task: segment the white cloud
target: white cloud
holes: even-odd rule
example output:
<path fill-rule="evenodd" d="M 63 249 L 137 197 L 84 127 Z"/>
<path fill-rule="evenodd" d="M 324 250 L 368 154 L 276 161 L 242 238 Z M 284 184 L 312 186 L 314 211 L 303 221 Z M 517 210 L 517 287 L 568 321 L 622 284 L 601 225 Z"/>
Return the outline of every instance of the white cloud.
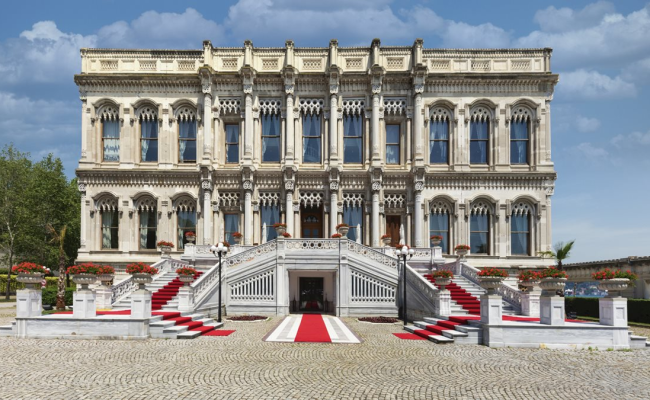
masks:
<path fill-rule="evenodd" d="M 597 147 L 588 142 L 585 142 L 578 144 L 577 149 L 585 155 L 590 158 L 604 158 L 608 156 L 608 152 L 605 149 Z"/>
<path fill-rule="evenodd" d="M 599 120 L 595 118 L 590 118 L 579 115 L 575 119 L 576 129 L 577 127 L 578 131 L 584 133 L 596 131 L 600 126 L 601 124 Z"/>
<path fill-rule="evenodd" d="M 595 71 L 591 71 L 583 69 L 560 74 L 560 81 L 557 88 L 557 97 L 561 98 L 591 100 L 635 97 L 637 93 L 635 86 L 631 83 L 625 81 L 619 77 L 612 78 L 608 76 Z"/>
<path fill-rule="evenodd" d="M 641 84 L 646 84 L 650 83 L 650 57 L 635 62 L 624 68 L 621 75 L 625 80 Z"/>
<path fill-rule="evenodd" d="M 461 22 L 457 22 L 449 21 L 443 34 L 443 47 L 470 48 L 505 48 L 510 46 L 510 35 L 502 29 L 489 23 L 474 26 Z"/>
<path fill-rule="evenodd" d="M 633 132 L 627 135 L 621 134 L 615 136 L 611 141 L 612 144 L 618 147 L 635 147 L 639 145 L 645 146 L 646 145 L 650 145 L 650 130 L 644 133 L 640 132 Z"/>
<path fill-rule="evenodd" d="M 578 11 L 565 7 L 558 9 L 551 5 L 547 9 L 537 11 L 534 17 L 534 21 L 539 24 L 542 31 L 551 32 L 561 32 L 591 27 L 599 24 L 606 15 L 613 14 L 615 10 L 613 3 L 603 1 L 599 1 L 588 5 L 583 9 Z"/>

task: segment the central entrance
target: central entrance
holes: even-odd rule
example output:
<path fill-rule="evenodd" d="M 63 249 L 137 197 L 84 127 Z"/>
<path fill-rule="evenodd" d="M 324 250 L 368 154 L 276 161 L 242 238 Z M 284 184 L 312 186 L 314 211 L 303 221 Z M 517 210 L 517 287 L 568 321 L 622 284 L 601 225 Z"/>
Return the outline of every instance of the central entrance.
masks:
<path fill-rule="evenodd" d="M 323 208 L 321 204 L 319 207 L 311 206 L 301 206 L 301 238 L 323 238 Z"/>
<path fill-rule="evenodd" d="M 300 293 L 299 304 L 299 310 L 302 311 L 322 312 L 324 309 L 324 301 L 323 297 L 324 291 L 324 278 L 320 277 L 300 277 L 299 280 Z"/>

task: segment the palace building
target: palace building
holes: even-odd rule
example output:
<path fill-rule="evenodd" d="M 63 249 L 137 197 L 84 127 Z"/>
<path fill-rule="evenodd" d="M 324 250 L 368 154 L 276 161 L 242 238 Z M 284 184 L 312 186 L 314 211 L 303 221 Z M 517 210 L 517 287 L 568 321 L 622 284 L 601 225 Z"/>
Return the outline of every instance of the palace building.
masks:
<path fill-rule="evenodd" d="M 400 241 L 417 248 L 428 248 L 430 234 L 443 235 L 442 254 L 452 255 L 457 244 L 470 244 L 469 262 L 479 265 L 519 266 L 540 264 L 537 252 L 551 248 L 551 202 L 556 174 L 551 157 L 550 104 L 558 75 L 551 73 L 551 49 L 490 49 L 486 50 L 426 49 L 419 38 L 410 46 L 383 46 L 376 38 L 369 47 L 341 47 L 332 39 L 328 47 L 298 48 L 292 40 L 277 48 L 258 48 L 246 40 L 243 47 L 221 48 L 206 40 L 200 50 L 81 49 L 82 72 L 74 77 L 82 100 L 81 120 L 82 152 L 77 173 L 82 198 L 80 262 L 120 263 L 158 260 L 157 240 L 173 241 L 177 257 L 186 250 L 185 232 L 196 232 L 198 246 L 226 240 L 232 244 L 235 231 L 243 234 L 242 248 L 259 245 L 275 239 L 274 223 L 284 222 L 293 238 L 330 238 L 339 222 L 351 225 L 348 238 L 368 247 L 380 248 L 382 234 L 391 235 L 393 246 Z"/>

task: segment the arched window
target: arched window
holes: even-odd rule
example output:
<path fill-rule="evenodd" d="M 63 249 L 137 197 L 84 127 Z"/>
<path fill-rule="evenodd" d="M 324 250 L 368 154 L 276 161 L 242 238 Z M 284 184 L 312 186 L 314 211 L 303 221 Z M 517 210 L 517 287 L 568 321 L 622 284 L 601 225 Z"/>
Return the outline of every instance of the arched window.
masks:
<path fill-rule="evenodd" d="M 431 206 L 429 218 L 429 236 L 438 235 L 444 237 L 440 245 L 444 254 L 450 254 L 450 214 L 451 206 L 445 201 L 439 200 L 432 203 Z"/>
<path fill-rule="evenodd" d="M 530 227 L 531 223 L 532 207 L 528 204 L 524 202 L 518 202 L 512 206 L 512 211 L 510 219 L 511 225 L 511 255 L 530 255 L 531 241 L 531 232 Z"/>
<path fill-rule="evenodd" d="M 102 160 L 109 162 L 119 162 L 120 142 L 120 126 L 118 108 L 112 105 L 102 107 L 99 112 L 99 118 L 101 123 L 102 137 Z"/>
<path fill-rule="evenodd" d="M 182 197 L 175 201 L 175 209 L 177 216 L 177 231 L 178 249 L 184 249 L 187 242 L 188 244 L 186 233 L 191 232 L 196 233 L 197 222 L 196 207 L 196 201 L 189 197 Z"/>
<path fill-rule="evenodd" d="M 281 139 L 280 108 L 281 102 L 278 100 L 271 100 L 268 99 L 260 101 L 260 106 L 262 130 L 262 162 L 280 162 L 281 156 Z"/>
<path fill-rule="evenodd" d="M 531 111 L 525 107 L 518 106 L 513 109 L 510 124 L 510 158 L 511 164 L 529 164 L 529 157 L 530 135 Z"/>
<path fill-rule="evenodd" d="M 196 163 L 197 153 L 196 145 L 197 133 L 197 121 L 195 109 L 188 106 L 184 106 L 179 109 L 176 116 L 178 122 L 179 136 L 179 163 Z"/>
<path fill-rule="evenodd" d="M 300 99 L 300 108 L 302 116 L 302 137 L 303 135 L 302 146 L 303 154 L 302 163 L 321 163 L 321 128 L 322 120 L 320 112 L 323 107 L 323 99 Z"/>
<path fill-rule="evenodd" d="M 343 223 L 348 224 L 350 228 L 347 235 L 348 239 L 355 241 L 360 237 L 363 242 L 363 208 L 364 198 L 363 194 L 357 193 L 343 193 Z M 358 225 L 361 231 L 357 232 L 357 227 Z"/>
<path fill-rule="evenodd" d="M 115 197 L 108 195 L 104 195 L 97 200 L 96 207 L 100 214 L 101 218 L 101 239 L 102 241 L 101 248 L 107 250 L 119 248 L 119 227 L 118 202 Z"/>
<path fill-rule="evenodd" d="M 278 193 L 268 192 L 259 192 L 259 200 L 262 225 L 266 224 L 266 241 L 274 240 L 277 236 L 276 230 L 273 228 L 273 224 L 280 222 L 280 197 Z"/>
<path fill-rule="evenodd" d="M 431 110 L 429 144 L 430 142 L 430 164 L 449 164 L 449 145 L 450 117 L 451 113 L 446 109 L 441 107 L 436 107 Z"/>
<path fill-rule="evenodd" d="M 140 249 L 156 249 L 157 235 L 157 218 L 156 201 L 152 197 L 146 196 L 136 200 L 136 208 L 139 219 L 139 245 Z"/>
<path fill-rule="evenodd" d="M 152 106 L 146 106 L 139 110 L 140 136 L 141 162 L 158 162 L 158 119 L 157 112 Z"/>
<path fill-rule="evenodd" d="M 470 132 L 470 164 L 488 164 L 489 160 L 489 144 L 490 112 L 486 107 L 480 106 L 472 109 L 471 113 Z"/>
<path fill-rule="evenodd" d="M 472 254 L 490 254 L 491 241 L 490 216 L 490 207 L 487 202 L 483 200 L 479 200 L 472 205 L 470 216 L 470 245 Z"/>
<path fill-rule="evenodd" d="M 343 101 L 343 125 L 344 132 L 343 145 L 344 149 L 343 162 L 346 163 L 359 164 L 363 163 L 363 121 L 362 114 L 364 110 L 364 99 L 348 99 Z"/>

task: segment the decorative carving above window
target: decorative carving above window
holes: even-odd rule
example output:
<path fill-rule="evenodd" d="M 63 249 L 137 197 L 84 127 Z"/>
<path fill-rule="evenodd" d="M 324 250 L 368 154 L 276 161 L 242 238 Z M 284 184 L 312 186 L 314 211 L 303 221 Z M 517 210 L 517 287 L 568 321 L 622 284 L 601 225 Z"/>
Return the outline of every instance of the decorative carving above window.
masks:
<path fill-rule="evenodd" d="M 531 121 L 532 119 L 533 113 L 531 110 L 524 106 L 516 106 L 512 108 L 511 116 L 511 120 L 514 121 Z"/>
<path fill-rule="evenodd" d="M 196 200 L 193 199 L 187 196 L 185 196 L 178 199 L 174 202 L 173 210 L 178 212 L 179 211 L 195 211 L 196 209 Z"/>
<path fill-rule="evenodd" d="M 433 214 L 451 214 L 452 207 L 450 205 L 447 201 L 439 200 L 430 203 L 430 213 Z"/>
<path fill-rule="evenodd" d="M 135 201 L 135 209 L 138 211 L 152 211 L 156 209 L 157 207 L 157 203 L 155 199 L 153 197 L 149 196 L 142 196 Z"/>
<path fill-rule="evenodd" d="M 322 67 L 322 59 L 318 58 L 316 59 L 304 59 L 303 62 L 303 69 L 308 70 L 320 70 Z"/>
<path fill-rule="evenodd" d="M 387 60 L 387 69 L 400 69 L 404 68 L 404 58 L 402 57 L 388 57 Z"/>
<path fill-rule="evenodd" d="M 108 71 L 117 71 L 118 69 L 118 60 L 101 60 L 100 62 L 101 70 Z"/>
<path fill-rule="evenodd" d="M 118 211 L 118 199 L 110 195 L 104 195 L 96 200 L 96 209 L 101 212 L 104 211 Z"/>
<path fill-rule="evenodd" d="M 447 121 L 449 122 L 452 118 L 453 113 L 446 108 L 438 106 L 434 106 L 436 107 L 432 107 L 429 111 L 431 121 Z"/>
<path fill-rule="evenodd" d="M 237 115 L 241 113 L 241 100 L 238 98 L 219 98 L 220 108 L 220 112 L 224 114 L 232 114 Z"/>
<path fill-rule="evenodd" d="M 276 99 L 261 99 L 260 102 L 260 110 L 261 114 L 279 114 L 281 110 L 281 101 Z"/>
<path fill-rule="evenodd" d="M 156 121 L 158 118 L 157 113 L 157 109 L 151 106 L 144 106 L 140 108 L 139 108 L 136 114 L 141 121 Z"/>
<path fill-rule="evenodd" d="M 349 206 L 362 206 L 364 201 L 364 195 L 361 193 L 352 193 L 344 192 L 342 198 L 344 205 Z"/>
<path fill-rule="evenodd" d="M 112 105 L 108 105 L 100 108 L 98 112 L 99 119 L 102 121 L 115 121 L 119 120 L 119 115 L 118 108 Z"/>
<path fill-rule="evenodd" d="M 472 60 L 471 65 L 473 71 L 489 71 L 490 69 L 490 60 Z"/>
<path fill-rule="evenodd" d="M 491 111 L 486 107 L 482 106 L 478 106 L 473 108 L 470 110 L 470 116 L 472 121 L 488 121 L 491 117 Z"/>
<path fill-rule="evenodd" d="M 182 61 L 178 61 L 178 69 L 181 71 L 194 71 L 195 67 L 195 61 L 193 60 L 186 60 Z"/>
<path fill-rule="evenodd" d="M 236 58 L 225 58 L 223 59 L 222 60 L 222 65 L 224 69 L 229 70 L 236 70 L 238 66 L 238 62 Z"/>
<path fill-rule="evenodd" d="M 406 98 L 384 98 L 384 111 L 385 115 L 403 115 L 406 111 Z"/>
<path fill-rule="evenodd" d="M 350 115 L 362 115 L 362 113 L 365 109 L 365 100 L 361 98 L 354 99 L 343 99 L 343 114 Z"/>
<path fill-rule="evenodd" d="M 528 204 L 529 203 L 522 202 L 518 202 L 512 205 L 512 215 L 525 215 L 525 216 L 533 214 L 533 207 Z"/>
<path fill-rule="evenodd" d="M 176 119 L 179 121 L 196 121 L 197 118 L 195 109 L 188 106 L 181 106 L 176 112 Z"/>
<path fill-rule="evenodd" d="M 323 99 L 319 99 L 301 98 L 299 104 L 300 111 L 304 114 L 320 114 L 324 106 L 324 102 Z"/>
<path fill-rule="evenodd" d="M 384 204 L 386 208 L 399 209 L 405 207 L 406 202 L 406 198 L 405 194 L 389 193 L 391 194 L 384 194 Z"/>
<path fill-rule="evenodd" d="M 360 58 L 347 58 L 345 59 L 346 65 L 346 69 L 361 69 L 362 67 L 362 59 Z"/>
<path fill-rule="evenodd" d="M 511 63 L 511 70 L 514 71 L 529 71 L 531 68 L 531 64 L 530 60 L 512 60 Z"/>
<path fill-rule="evenodd" d="M 324 197 L 322 192 L 301 192 L 299 202 L 304 206 L 319 207 L 322 202 Z"/>
<path fill-rule="evenodd" d="M 435 71 L 441 71 L 441 70 L 445 71 L 450 69 L 449 64 L 450 66 L 450 60 L 431 60 L 431 69 Z"/>
<path fill-rule="evenodd" d="M 487 215 L 491 214 L 491 208 L 492 208 L 490 204 L 484 200 L 479 200 L 471 204 L 471 214 L 474 215 Z"/>
<path fill-rule="evenodd" d="M 140 60 L 139 62 L 140 70 L 145 71 L 156 71 L 157 67 L 157 61 L 155 60 Z"/>
<path fill-rule="evenodd" d="M 269 205 L 270 206 L 276 206 L 280 204 L 280 197 L 279 193 L 273 192 L 259 192 L 258 198 L 259 202 L 260 205 L 265 206 Z"/>
<path fill-rule="evenodd" d="M 262 59 L 262 69 L 265 70 L 271 70 L 278 69 L 278 59 L 276 58 L 271 58 L 267 59 Z"/>
<path fill-rule="evenodd" d="M 220 207 L 240 207 L 240 193 L 236 192 L 220 192 L 218 200 Z"/>

